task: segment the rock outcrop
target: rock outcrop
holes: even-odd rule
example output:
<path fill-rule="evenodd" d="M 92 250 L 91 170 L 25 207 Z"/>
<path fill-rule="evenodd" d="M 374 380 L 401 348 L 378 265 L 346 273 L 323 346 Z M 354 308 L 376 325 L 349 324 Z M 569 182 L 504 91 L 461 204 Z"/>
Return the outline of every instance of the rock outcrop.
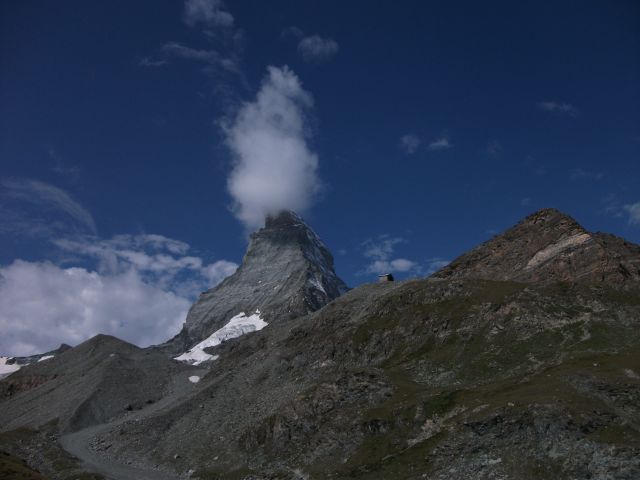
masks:
<path fill-rule="evenodd" d="M 622 283 L 640 280 L 640 246 L 610 234 L 588 232 L 572 218 L 555 209 L 543 209 L 527 217 L 515 226 L 457 258 L 450 264 L 434 274 L 433 278 L 471 278 L 493 280 L 508 280 L 526 282 L 541 282 L 566 281 Z"/>

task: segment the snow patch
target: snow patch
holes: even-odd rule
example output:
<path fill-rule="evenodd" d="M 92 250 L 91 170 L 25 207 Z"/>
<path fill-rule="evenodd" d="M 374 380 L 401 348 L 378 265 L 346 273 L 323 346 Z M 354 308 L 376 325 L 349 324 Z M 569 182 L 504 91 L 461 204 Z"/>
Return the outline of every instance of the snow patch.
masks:
<path fill-rule="evenodd" d="M 307 282 L 312 286 L 326 295 L 327 294 L 324 288 L 319 280 L 314 277 L 310 277 Z"/>
<path fill-rule="evenodd" d="M 248 333 L 260 330 L 269 325 L 260 318 L 260 311 L 256 310 L 254 314 L 247 316 L 243 311 L 232 318 L 227 324 L 204 340 L 193 347 L 188 351 L 173 359 L 194 365 L 198 365 L 208 360 L 215 360 L 219 356 L 207 354 L 203 349 L 216 346 L 229 339 L 236 338 Z"/>
<path fill-rule="evenodd" d="M 54 355 L 44 355 L 37 361 L 40 362 L 53 358 L 54 358 Z"/>
<path fill-rule="evenodd" d="M 198 376 L 191 376 L 187 379 L 192 383 L 198 383 L 200 381 L 200 377 Z"/>
<path fill-rule="evenodd" d="M 20 365 L 14 364 L 7 364 L 7 361 L 13 357 L 0 357 L 0 378 L 3 378 L 11 374 L 20 369 Z"/>

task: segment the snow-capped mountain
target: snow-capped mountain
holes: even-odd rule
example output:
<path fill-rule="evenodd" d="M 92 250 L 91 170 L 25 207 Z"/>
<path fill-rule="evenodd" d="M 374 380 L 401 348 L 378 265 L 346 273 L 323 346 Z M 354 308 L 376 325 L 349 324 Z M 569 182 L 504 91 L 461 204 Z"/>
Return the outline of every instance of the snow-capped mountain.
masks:
<path fill-rule="evenodd" d="M 347 285 L 335 274 L 332 254 L 320 238 L 295 212 L 284 211 L 277 215 L 268 217 L 264 228 L 251 235 L 250 242 L 242 263 L 236 272 L 216 287 L 202 293 L 189 312 L 183 329 L 178 335 L 164 346 L 173 354 L 179 354 L 188 350 L 220 329 L 240 313 L 260 311 L 261 320 L 270 323 L 298 317 L 319 309 L 348 290 Z"/>

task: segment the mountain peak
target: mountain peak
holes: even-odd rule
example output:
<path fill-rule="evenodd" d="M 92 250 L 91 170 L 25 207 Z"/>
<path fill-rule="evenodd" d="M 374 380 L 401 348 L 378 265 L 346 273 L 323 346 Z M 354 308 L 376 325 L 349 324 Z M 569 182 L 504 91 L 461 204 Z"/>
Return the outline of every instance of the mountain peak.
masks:
<path fill-rule="evenodd" d="M 554 208 L 544 208 L 533 213 L 524 218 L 520 223 L 528 225 L 554 225 L 572 228 L 582 228 L 578 222 L 570 216 L 559 210 Z"/>
<path fill-rule="evenodd" d="M 334 271 L 333 257 L 324 243 L 299 215 L 291 211 L 286 210 L 266 218 L 265 226 L 251 235 L 249 244 L 241 265 L 236 272 L 217 286 L 203 293 L 189 311 L 182 332 L 170 342 L 171 351 L 192 346 L 215 332 L 240 313 L 260 311 L 261 318 L 268 323 L 298 317 L 319 309 L 349 289 Z"/>
<path fill-rule="evenodd" d="M 267 215 L 265 223 L 265 228 L 272 228 L 292 226 L 302 224 L 306 225 L 303 219 L 296 213 L 290 210 L 283 210 L 275 214 Z"/>
<path fill-rule="evenodd" d="M 475 278 L 529 282 L 574 281 L 606 281 L 620 283 L 631 279 L 640 281 L 640 247 L 612 236 L 589 232 L 570 216 L 556 209 L 548 208 L 533 213 L 508 230 L 464 254 L 432 276 L 436 278 Z"/>

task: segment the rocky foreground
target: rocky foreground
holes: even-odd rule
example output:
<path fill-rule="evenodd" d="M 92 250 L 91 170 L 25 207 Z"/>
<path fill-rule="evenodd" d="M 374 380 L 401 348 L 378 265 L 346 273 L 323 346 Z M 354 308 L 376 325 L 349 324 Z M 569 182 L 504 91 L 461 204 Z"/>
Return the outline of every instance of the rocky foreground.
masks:
<path fill-rule="evenodd" d="M 109 337 L 96 338 L 44 362 L 21 369 L 1 382 L 0 448 L 52 479 L 105 478 L 306 479 L 635 479 L 640 477 L 640 298 L 638 245 L 584 231 L 571 219 L 553 210 L 545 210 L 523 220 L 527 239 L 513 229 L 471 252 L 429 279 L 361 286 L 302 316 L 271 317 L 268 327 L 222 343 L 211 350 L 218 358 L 195 367 L 175 362 L 156 349 L 140 349 Z"/>

